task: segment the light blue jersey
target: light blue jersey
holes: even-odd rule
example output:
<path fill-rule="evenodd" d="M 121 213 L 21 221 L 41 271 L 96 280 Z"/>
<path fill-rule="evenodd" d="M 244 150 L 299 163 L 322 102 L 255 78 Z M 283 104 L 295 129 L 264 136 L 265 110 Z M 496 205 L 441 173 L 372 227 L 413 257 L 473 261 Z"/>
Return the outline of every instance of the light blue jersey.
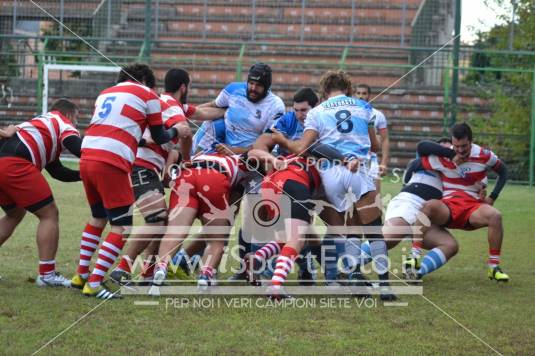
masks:
<path fill-rule="evenodd" d="M 276 121 L 271 127 L 282 133 L 290 140 L 298 140 L 303 137 L 304 128 L 300 121 L 296 118 L 295 112 L 292 111 L 285 114 Z M 286 149 L 277 145 L 275 148 L 274 153 L 277 155 L 288 155 L 289 153 Z"/>
<path fill-rule="evenodd" d="M 215 146 L 220 143 L 225 143 L 225 123 L 223 118 L 211 121 L 204 121 L 197 131 L 193 137 L 192 144 L 192 155 L 198 152 L 209 153 L 215 153 Z"/>
<path fill-rule="evenodd" d="M 304 130 L 313 130 L 318 132 L 318 136 L 319 142 L 333 146 L 338 150 L 346 157 L 354 157 L 366 159 L 369 154 L 371 143 L 368 132 L 368 128 L 374 125 L 371 105 L 362 100 L 342 95 L 330 98 L 311 110 L 306 117 Z"/>
<path fill-rule="evenodd" d="M 219 107 L 228 107 L 224 117 L 225 121 L 226 131 L 225 144 L 234 147 L 246 147 L 252 145 L 260 135 L 273 125 L 274 121 L 283 115 L 285 111 L 285 107 L 281 98 L 269 91 L 266 97 L 258 102 L 254 103 L 247 99 L 246 93 L 247 89 L 247 83 L 243 82 L 229 84 L 223 89 L 215 100 L 215 104 Z"/>

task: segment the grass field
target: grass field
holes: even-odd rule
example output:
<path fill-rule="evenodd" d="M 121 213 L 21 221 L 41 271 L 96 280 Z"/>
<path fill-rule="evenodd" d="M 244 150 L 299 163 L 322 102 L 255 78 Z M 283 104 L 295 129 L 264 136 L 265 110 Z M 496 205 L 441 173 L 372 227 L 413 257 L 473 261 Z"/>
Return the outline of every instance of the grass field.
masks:
<path fill-rule="evenodd" d="M 503 267 L 513 279 L 507 284 L 497 284 L 486 279 L 487 240 L 485 230 L 468 233 L 455 231 L 461 246 L 459 254 L 443 268 L 424 279 L 424 296 L 405 296 L 401 299 L 409 304 L 405 307 L 365 306 L 315 308 L 265 307 L 255 306 L 256 298 L 252 299 L 252 307 L 227 307 L 223 301 L 212 308 L 166 308 L 162 301 L 159 306 L 136 306 L 133 301 L 150 300 L 149 297 L 128 297 L 122 300 L 103 302 L 83 297 L 75 290 L 37 288 L 28 280 L 36 275 L 37 258 L 35 242 L 36 219 L 28 215 L 12 237 L 0 250 L 0 350 L 0 354 L 28 354 L 33 353 L 88 312 L 92 312 L 42 350 L 45 354 L 160 354 L 181 353 L 330 354 L 354 353 L 381 354 L 489 354 L 494 352 L 486 343 L 501 354 L 535 354 L 535 305 L 533 297 L 535 289 L 535 242 L 533 235 L 535 228 L 534 212 L 535 188 L 509 185 L 495 205 L 504 212 L 505 239 L 502 251 Z M 80 183 L 64 184 L 51 181 L 60 212 L 60 245 L 56 268 L 69 277 L 75 270 L 78 256 L 79 238 L 89 212 Z M 399 189 L 399 185 L 386 183 L 383 192 L 395 194 Z M 400 253 L 398 248 L 390 253 L 395 261 Z M 457 323 L 444 314 L 450 315 Z"/>

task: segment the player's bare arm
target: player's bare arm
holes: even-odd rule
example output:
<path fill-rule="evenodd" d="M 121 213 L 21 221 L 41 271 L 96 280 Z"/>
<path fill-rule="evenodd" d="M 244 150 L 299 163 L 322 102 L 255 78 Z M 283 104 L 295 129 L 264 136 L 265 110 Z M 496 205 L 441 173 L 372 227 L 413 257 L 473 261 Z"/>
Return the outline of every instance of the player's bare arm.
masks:
<path fill-rule="evenodd" d="M 218 108 L 218 106 L 217 106 L 215 101 L 216 100 L 212 101 L 198 105 L 197 108 L 210 108 L 208 107 L 214 108 Z"/>
<path fill-rule="evenodd" d="M 221 154 L 227 155 L 231 155 L 242 154 L 247 153 L 252 147 L 253 146 L 241 147 L 233 147 L 223 144 L 217 144 L 215 147 L 216 151 Z"/>
<path fill-rule="evenodd" d="M 190 160 L 190 155 L 192 147 L 192 138 L 193 134 L 191 129 L 187 122 L 180 122 L 174 125 L 178 132 L 180 152 L 184 161 Z"/>
<path fill-rule="evenodd" d="M 380 132 L 379 133 L 381 148 L 381 162 L 379 166 L 381 176 L 387 175 L 386 174 L 389 163 L 390 151 L 390 146 L 388 130 L 386 129 L 382 129 L 378 131 Z"/>
<path fill-rule="evenodd" d="M 215 106 L 202 106 L 197 106 L 195 111 L 189 118 L 190 120 L 203 121 L 209 121 L 213 120 L 218 119 L 224 116 L 227 108 L 222 108 Z"/>
<path fill-rule="evenodd" d="M 272 137 L 275 142 L 276 143 L 288 149 L 292 153 L 300 155 L 304 155 L 308 150 L 313 143 L 317 141 L 318 137 L 318 133 L 314 130 L 305 130 L 303 136 L 300 140 L 293 141 L 286 138 L 285 135 L 275 129 L 271 129 L 273 130 Z"/>
<path fill-rule="evenodd" d="M 373 152 L 378 152 L 381 147 L 379 141 L 375 132 L 375 128 L 373 127 L 368 127 L 368 133 L 370 140 L 371 145 L 370 150 Z"/>
<path fill-rule="evenodd" d="M 248 152 L 248 157 L 251 158 L 256 159 L 265 164 L 266 171 L 268 171 L 272 168 L 279 170 L 287 169 L 288 161 L 282 160 L 275 157 L 266 151 L 261 149 L 253 149 Z"/>
<path fill-rule="evenodd" d="M 165 187 L 169 187 L 169 183 L 170 183 L 172 179 L 171 174 L 172 166 L 178 163 L 179 155 L 179 151 L 175 149 L 171 149 L 169 153 L 166 162 L 165 167 L 163 173 L 163 177 L 162 182 Z"/>
<path fill-rule="evenodd" d="M 9 138 L 16 134 L 19 130 L 20 129 L 16 126 L 14 125 L 10 125 L 1 129 L 0 130 L 0 138 Z"/>
<path fill-rule="evenodd" d="M 276 144 L 272 137 L 272 133 L 264 133 L 259 137 L 253 145 L 253 149 L 255 149 L 262 150 L 266 152 L 270 152 Z"/>

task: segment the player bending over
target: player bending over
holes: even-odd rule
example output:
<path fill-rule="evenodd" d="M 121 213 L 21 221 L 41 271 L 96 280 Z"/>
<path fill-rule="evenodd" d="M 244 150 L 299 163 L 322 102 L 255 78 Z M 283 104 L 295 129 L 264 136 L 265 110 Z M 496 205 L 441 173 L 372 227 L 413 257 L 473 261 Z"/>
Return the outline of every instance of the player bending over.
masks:
<path fill-rule="evenodd" d="M 80 154 L 81 140 L 75 127 L 79 111 L 75 104 L 65 99 L 60 99 L 53 104 L 50 112 L 20 124 L 16 130 L 10 130 L 6 135 L 13 135 L 9 138 L 0 139 L 0 205 L 6 214 L 0 220 L 0 246 L 8 239 L 28 211 L 35 215 L 39 220 L 36 237 L 39 257 L 39 274 L 35 282 L 39 287 L 52 286 L 70 287 L 70 281 L 55 271 L 55 260 L 59 239 L 59 214 L 49 185 L 41 172 L 44 167 L 53 178 L 66 182 L 80 181 L 80 174 L 63 166 L 58 158 L 65 147 L 78 158 Z"/>
<path fill-rule="evenodd" d="M 156 288 L 161 285 L 167 276 L 167 269 L 171 258 L 180 247 L 186 238 L 195 219 L 199 217 L 204 227 L 219 227 L 216 232 L 205 235 L 207 245 L 203 255 L 201 271 L 198 281 L 198 286 L 202 289 L 215 284 L 215 274 L 224 250 L 224 246 L 233 223 L 236 206 L 229 204 L 231 189 L 237 185 L 244 176 L 245 170 L 243 159 L 240 155 L 227 156 L 216 153 L 195 156 L 190 163 L 182 168 L 175 179 L 170 199 L 169 216 L 167 231 L 161 240 L 153 283 L 155 288 L 151 288 L 151 294 L 156 294 L 160 291 Z"/>
<path fill-rule="evenodd" d="M 510 277 L 500 269 L 500 256 L 503 237 L 503 227 L 501 213 L 493 205 L 507 181 L 507 170 L 505 164 L 491 151 L 472 143 L 472 131 L 469 125 L 465 123 L 455 125 L 452 129 L 452 141 L 457 159 L 453 161 L 445 158 L 433 155 L 422 158 L 422 167 L 427 170 L 434 170 L 439 172 L 444 186 L 444 194 L 441 200 L 435 199 L 428 201 L 421 211 L 431 220 L 432 224 L 453 229 L 473 230 L 488 226 L 489 257 L 488 262 L 488 279 L 507 282 Z M 494 189 L 489 196 L 481 199 L 480 192 L 486 184 L 487 170 L 493 170 L 499 175 Z M 422 225 L 422 229 L 425 234 L 428 227 Z"/>
<path fill-rule="evenodd" d="M 399 230 L 408 228 L 416 223 L 419 219 L 428 220 L 420 211 L 427 200 L 442 199 L 443 184 L 438 172 L 431 170 L 425 170 L 421 165 L 421 157 L 410 162 L 403 178 L 404 185 L 400 193 L 390 201 L 385 216 L 384 234 L 389 249 L 393 248 L 404 238 L 408 235 L 413 239 L 412 257 L 404 261 L 404 272 L 405 278 L 410 278 L 410 274 L 415 272 L 422 276 L 437 269 L 458 252 L 458 244 L 451 234 L 441 227 L 433 226 L 425 236 L 412 236 L 412 234 L 400 233 Z M 440 139 L 440 145 L 424 141 L 418 144 L 418 153 L 419 157 L 436 154 L 453 159 L 456 152 L 450 149 L 451 141 Z M 420 261 L 420 251 L 422 246 L 431 251 Z"/>
<path fill-rule="evenodd" d="M 84 295 L 105 299 L 118 298 L 119 294 L 110 292 L 102 284 L 104 277 L 120 253 L 128 236 L 128 229 L 133 225 L 132 206 L 135 200 L 130 177 L 140 141 L 147 126 L 155 143 L 164 144 L 178 136 L 178 130 L 174 127 L 166 130 L 162 120 L 162 111 L 160 99 L 153 89 L 155 85 L 154 74 L 148 66 L 141 64 L 132 64 L 122 69 L 118 77 L 118 84 L 102 91 L 96 99 L 94 115 L 84 137 L 80 165 L 80 172 L 88 202 L 91 209 L 91 217 L 83 232 L 80 251 L 80 260 L 77 273 L 73 278 L 80 277 L 80 287 L 87 278 L 82 291 Z M 89 276 L 90 259 L 100 242 L 102 231 L 109 220 L 111 229 L 100 248 L 94 269 Z"/>
<path fill-rule="evenodd" d="M 320 79 L 320 90 L 326 100 L 309 112 L 306 119 L 303 137 L 297 141 L 290 141 L 282 135 L 274 135 L 275 142 L 286 147 L 293 153 L 301 155 L 313 144 L 318 141 L 339 150 L 347 161 L 347 166 L 325 161 L 319 166 L 322 183 L 327 199 L 336 209 L 330 209 L 328 223 L 332 226 L 357 226 L 361 224 L 372 229 L 373 233 L 365 234 L 372 244 L 372 256 L 375 260 L 381 282 L 381 299 L 386 300 L 396 299 L 388 286 L 387 251 L 383 236 L 375 230 L 382 226 L 380 209 L 374 206 L 375 200 L 375 186 L 366 171 L 365 159 L 371 149 L 375 151 L 378 147 L 377 139 L 374 131 L 370 105 L 361 100 L 350 97 L 352 90 L 352 84 L 347 74 L 341 71 L 329 71 Z M 336 234 L 327 238 L 341 239 L 343 237 Z M 356 280 L 361 277 L 356 273 L 352 276 Z M 358 238 L 357 235 L 350 234 L 348 238 Z"/>

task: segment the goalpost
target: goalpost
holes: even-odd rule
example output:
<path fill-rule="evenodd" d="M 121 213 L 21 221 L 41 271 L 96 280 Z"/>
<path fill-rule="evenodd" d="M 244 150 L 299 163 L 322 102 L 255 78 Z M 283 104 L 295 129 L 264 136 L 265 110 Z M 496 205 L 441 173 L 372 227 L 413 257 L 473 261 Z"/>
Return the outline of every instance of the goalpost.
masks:
<path fill-rule="evenodd" d="M 110 66 L 98 65 L 81 65 L 59 64 L 43 64 L 43 79 L 42 102 L 42 113 L 45 114 L 48 110 L 49 84 L 49 72 L 53 70 L 73 71 L 92 72 L 104 72 L 115 73 L 119 72 L 122 68 L 116 66 L 114 67 Z"/>

